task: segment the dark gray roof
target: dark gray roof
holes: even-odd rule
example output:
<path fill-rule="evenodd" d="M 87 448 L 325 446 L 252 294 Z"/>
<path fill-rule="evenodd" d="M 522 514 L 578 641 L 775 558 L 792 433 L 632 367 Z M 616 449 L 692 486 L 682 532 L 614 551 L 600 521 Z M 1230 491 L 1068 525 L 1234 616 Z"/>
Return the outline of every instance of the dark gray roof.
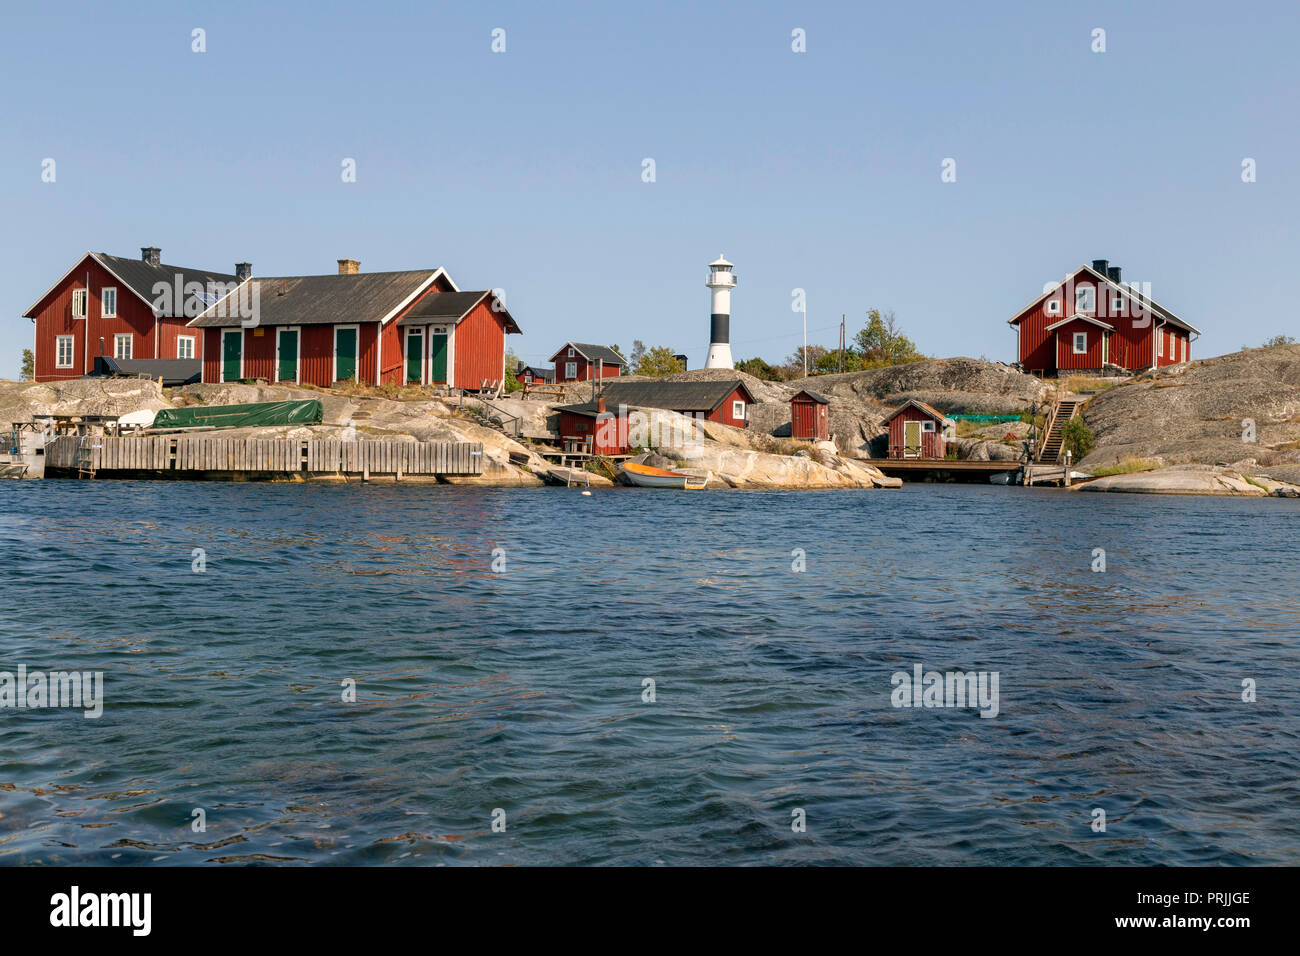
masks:
<path fill-rule="evenodd" d="M 713 412 L 737 387 L 743 390 L 748 403 L 753 403 L 753 397 L 741 379 L 730 380 L 655 382 L 625 382 L 611 381 L 604 385 L 602 393 L 609 408 L 621 405 L 658 408 L 682 412 Z"/>
<path fill-rule="evenodd" d="M 803 389 L 793 397 L 797 398 L 799 394 L 805 395 L 818 404 L 829 404 L 829 399 L 818 392 L 808 389 Z"/>
<path fill-rule="evenodd" d="M 452 323 L 460 319 L 486 297 L 492 294 L 492 290 L 481 291 L 435 292 L 427 294 L 398 322 L 399 326 L 441 323 Z M 519 328 L 499 300 L 494 298 L 495 309 L 505 319 L 507 332 L 520 332 Z"/>
<path fill-rule="evenodd" d="M 552 361 L 559 357 L 567 348 L 572 347 L 580 354 L 590 362 L 600 361 L 604 364 L 626 366 L 628 361 L 614 349 L 604 346 L 591 344 L 571 342 L 566 342 L 552 357 Z"/>
<path fill-rule="evenodd" d="M 170 289 L 174 289 L 177 277 L 181 277 L 182 286 L 192 282 L 199 282 L 206 289 L 209 284 L 228 284 L 237 282 L 235 275 L 164 264 L 154 265 L 144 260 L 113 256 L 106 253 L 96 253 L 103 264 L 149 303 L 153 303 L 160 297 L 153 291 L 156 284 L 163 283 Z M 185 315 L 183 298 L 181 303 L 172 303 L 172 308 L 163 312 L 164 316 L 181 316 Z M 171 302 L 170 296 L 166 301 Z"/>
<path fill-rule="evenodd" d="M 172 387 L 199 382 L 201 378 L 202 364 L 200 359 L 118 359 L 105 356 L 100 356 L 95 358 L 94 375 L 120 375 L 155 379 L 162 377 L 164 386 Z"/>
<path fill-rule="evenodd" d="M 517 376 L 527 371 L 531 371 L 533 375 L 546 381 L 552 381 L 554 377 L 554 368 L 544 368 L 527 365 L 521 361 L 517 365 L 514 372 Z"/>
<path fill-rule="evenodd" d="M 436 269 L 411 271 L 276 277 L 255 277 L 248 282 L 259 284 L 259 325 L 266 326 L 331 324 L 381 321 L 393 312 L 435 274 Z M 241 323 L 238 307 L 227 308 L 224 301 L 216 304 L 187 324 L 193 327 L 234 327 Z M 250 294 L 241 287 L 237 294 L 245 298 Z"/>
<path fill-rule="evenodd" d="M 597 417 L 598 413 L 596 402 L 587 402 L 585 403 L 561 406 L 555 406 L 556 411 L 571 413 L 586 417 Z M 612 408 L 607 405 L 606 413 L 613 414 L 617 411 L 617 405 Z"/>

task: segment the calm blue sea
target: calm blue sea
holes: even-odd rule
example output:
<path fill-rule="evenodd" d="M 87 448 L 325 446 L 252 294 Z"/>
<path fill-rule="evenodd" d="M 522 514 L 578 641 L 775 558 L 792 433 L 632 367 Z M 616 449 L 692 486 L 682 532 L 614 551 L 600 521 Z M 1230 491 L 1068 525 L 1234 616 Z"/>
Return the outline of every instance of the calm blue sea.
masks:
<path fill-rule="evenodd" d="M 103 671 L 103 716 L 90 720 L 74 709 L 0 709 L 0 864 L 246 864 L 1300 864 L 1300 507 L 1293 501 L 1083 494 L 963 485 L 910 486 L 898 492 L 594 492 L 436 487 L 139 482 L 0 482 L 0 669 Z M 892 674 L 923 670 L 997 672 L 998 716 L 967 708 L 902 708 L 891 705 Z M 1243 702 L 1243 681 L 1253 681 L 1257 700 Z M 807 571 L 791 570 L 801 548 Z"/>

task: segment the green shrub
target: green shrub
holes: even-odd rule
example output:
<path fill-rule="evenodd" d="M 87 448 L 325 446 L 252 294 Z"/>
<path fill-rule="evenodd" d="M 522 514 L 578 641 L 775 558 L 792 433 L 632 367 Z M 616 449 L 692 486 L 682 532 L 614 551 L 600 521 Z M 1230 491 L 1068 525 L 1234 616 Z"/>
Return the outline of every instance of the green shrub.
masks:
<path fill-rule="evenodd" d="M 1070 419 L 1065 425 L 1063 431 L 1063 440 L 1065 448 L 1070 451 L 1075 461 L 1082 459 L 1095 447 L 1095 438 L 1094 434 L 1081 417 L 1076 416 Z"/>

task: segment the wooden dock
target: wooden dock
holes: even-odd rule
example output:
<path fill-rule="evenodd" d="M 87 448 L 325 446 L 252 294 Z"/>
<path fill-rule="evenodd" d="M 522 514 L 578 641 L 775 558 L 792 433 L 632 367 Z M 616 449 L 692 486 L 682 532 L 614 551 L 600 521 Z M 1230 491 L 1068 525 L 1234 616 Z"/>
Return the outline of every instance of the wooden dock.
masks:
<path fill-rule="evenodd" d="M 866 460 L 862 462 L 876 468 L 886 475 L 914 480 L 961 481 L 987 481 L 989 476 L 1001 473 L 1019 473 L 1024 465 L 1019 461 L 962 460 L 909 458 L 905 459 L 886 458 Z"/>
<path fill-rule="evenodd" d="M 256 439 L 168 436 L 122 437 L 100 436 L 74 437 L 58 437 L 45 446 L 45 466 L 48 471 L 68 472 L 89 477 L 104 473 L 145 472 L 233 473 L 261 474 L 267 476 L 294 474 L 311 475 L 477 476 L 482 474 L 482 443 Z"/>

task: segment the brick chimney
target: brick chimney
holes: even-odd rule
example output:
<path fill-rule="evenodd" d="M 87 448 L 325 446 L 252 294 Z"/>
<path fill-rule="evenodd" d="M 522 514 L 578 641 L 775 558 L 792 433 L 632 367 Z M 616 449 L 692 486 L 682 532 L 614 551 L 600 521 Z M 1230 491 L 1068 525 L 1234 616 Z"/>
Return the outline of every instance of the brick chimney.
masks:
<path fill-rule="evenodd" d="M 160 259 L 161 251 L 159 247 L 151 247 L 141 247 L 142 261 L 155 266 L 160 265 Z"/>
<path fill-rule="evenodd" d="M 598 413 L 602 413 L 606 412 L 606 402 L 605 397 L 601 396 L 596 399 L 596 410 Z"/>
<path fill-rule="evenodd" d="M 338 275 L 350 275 L 359 273 L 359 260 L 347 258 L 342 258 L 337 260 L 338 266 Z"/>
<path fill-rule="evenodd" d="M 247 281 L 252 275 L 252 267 L 251 263 L 245 262 L 239 262 L 235 264 L 235 274 L 237 281 L 241 283 Z"/>

